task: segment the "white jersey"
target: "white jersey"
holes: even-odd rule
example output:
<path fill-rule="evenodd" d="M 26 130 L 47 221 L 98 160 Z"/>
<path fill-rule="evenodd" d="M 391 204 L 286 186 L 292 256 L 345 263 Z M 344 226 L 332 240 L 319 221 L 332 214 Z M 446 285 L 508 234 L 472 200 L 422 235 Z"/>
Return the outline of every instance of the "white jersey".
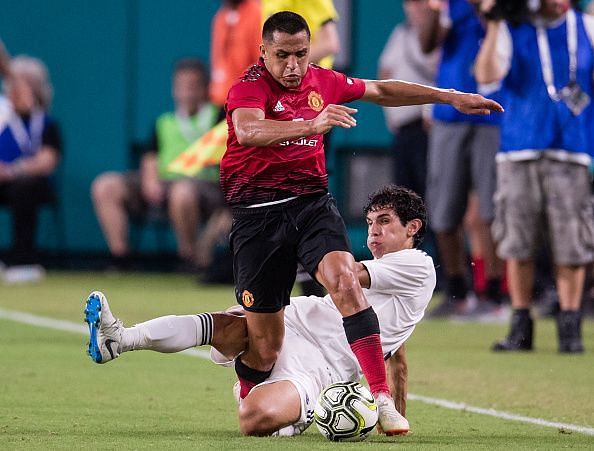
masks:
<path fill-rule="evenodd" d="M 407 249 L 387 254 L 379 259 L 362 261 L 370 275 L 370 288 L 363 290 L 368 301 L 375 311 L 379 320 L 381 341 L 384 355 L 388 357 L 401 346 L 412 333 L 417 323 L 423 318 L 425 310 L 432 296 L 436 281 L 433 259 L 422 251 L 415 249 Z M 358 380 L 361 376 L 359 365 L 347 341 L 340 314 L 329 296 L 322 298 L 312 296 L 292 298 L 291 303 L 285 310 L 285 326 L 316 346 L 324 356 L 335 372 L 344 380 Z M 290 342 L 284 345 L 290 348 Z"/>
<path fill-rule="evenodd" d="M 296 425 L 303 429 L 313 421 L 313 412 L 316 399 L 323 388 L 338 381 L 358 381 L 363 376 L 357 361 L 348 344 L 342 322 L 342 317 L 329 296 L 323 298 L 311 296 L 291 298 L 291 303 L 285 310 L 285 336 L 282 348 L 269 378 L 260 385 L 289 380 L 298 391 L 301 402 L 301 413 Z M 379 320 L 381 341 L 384 354 L 387 358 L 401 346 L 412 333 L 417 323 L 422 319 L 435 287 L 436 277 L 432 258 L 415 248 L 387 254 L 379 259 L 363 261 L 370 275 L 370 289 L 364 289 L 365 295 L 377 314 Z M 232 364 L 221 354 L 212 347 L 210 356 L 215 363 L 226 365 Z"/>

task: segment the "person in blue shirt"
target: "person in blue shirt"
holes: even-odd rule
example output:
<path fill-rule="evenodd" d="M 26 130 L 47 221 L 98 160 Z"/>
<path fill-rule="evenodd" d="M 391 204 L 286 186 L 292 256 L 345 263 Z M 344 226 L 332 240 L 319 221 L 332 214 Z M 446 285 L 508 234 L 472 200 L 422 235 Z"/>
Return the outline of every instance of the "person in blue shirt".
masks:
<path fill-rule="evenodd" d="M 5 98 L 0 97 L 0 204 L 9 207 L 12 218 L 12 248 L 9 264 L 34 264 L 37 257 L 34 247 L 37 222 L 37 212 L 40 205 L 54 201 L 55 193 L 52 178 L 60 160 L 61 148 L 61 140 L 57 125 L 48 115 L 52 97 L 52 89 L 46 66 L 38 59 L 26 56 L 17 56 L 8 63 L 4 86 Z"/>
<path fill-rule="evenodd" d="M 493 351 L 532 350 L 533 324 L 530 312 L 534 282 L 535 254 L 543 234 L 550 244 L 560 310 L 557 319 L 559 351 L 563 353 L 583 353 L 580 325 L 580 310 L 586 267 L 594 258 L 594 215 L 592 209 L 590 176 L 588 170 L 592 155 L 591 135 L 594 62 L 594 18 L 580 13 L 573 8 L 570 0 L 542 0 L 540 5 L 526 21 L 515 26 L 498 19 L 488 20 L 486 36 L 476 61 L 476 77 L 479 82 L 489 84 L 500 82 L 505 93 L 506 115 L 502 116 L 501 135 L 501 149 L 497 156 L 496 218 L 493 227 L 499 257 L 506 259 L 508 279 L 513 310 L 510 333 L 505 339 L 494 344 Z M 491 0 L 483 0 L 482 8 L 486 11 L 495 3 Z"/>
<path fill-rule="evenodd" d="M 435 105 L 433 109 L 433 121 L 429 133 L 429 142 L 426 196 L 431 227 L 437 238 L 440 257 L 447 280 L 444 302 L 429 314 L 433 317 L 463 316 L 476 315 L 483 319 L 496 320 L 505 312 L 501 305 L 501 285 L 502 263 L 496 256 L 490 228 L 494 215 L 493 195 L 495 190 L 495 156 L 499 148 L 499 115 L 475 117 L 461 113 L 447 105 Z M 472 71 L 475 58 L 485 33 L 482 20 L 478 13 L 478 0 L 428 0 L 429 11 L 420 27 L 419 37 L 423 51 L 429 52 L 441 45 L 442 54 L 436 81 L 438 87 L 451 87 L 466 92 L 476 92 L 477 84 Z M 475 271 L 475 290 L 485 302 L 480 302 L 473 310 L 467 279 L 468 268 L 463 229 L 466 211 L 470 237 L 473 244 L 473 267 L 484 271 Z"/>

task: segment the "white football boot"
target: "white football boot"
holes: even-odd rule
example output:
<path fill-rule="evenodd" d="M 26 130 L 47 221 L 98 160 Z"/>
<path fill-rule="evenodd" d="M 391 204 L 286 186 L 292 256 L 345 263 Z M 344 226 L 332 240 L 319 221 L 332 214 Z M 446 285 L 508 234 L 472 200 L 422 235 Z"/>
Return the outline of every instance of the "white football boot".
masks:
<path fill-rule="evenodd" d="M 302 423 L 293 424 L 286 426 L 271 434 L 272 437 L 291 437 L 295 436 L 300 435 L 308 428 L 310 424 Z"/>
<path fill-rule="evenodd" d="M 239 406 L 241 403 L 240 391 L 241 389 L 239 380 L 235 382 L 232 389 L 234 399 Z"/>
<path fill-rule="evenodd" d="M 120 355 L 120 347 L 122 332 L 124 328 L 123 323 L 118 319 L 114 317 L 110 310 L 106 297 L 102 292 L 94 291 L 87 298 L 85 312 L 85 320 L 88 324 L 89 330 L 89 341 L 87 353 L 95 363 L 105 363 L 116 358 Z"/>
<path fill-rule="evenodd" d="M 390 395 L 386 393 L 379 393 L 375 398 L 378 409 L 378 431 L 387 435 L 387 436 L 400 435 L 404 435 L 409 432 L 409 422 L 399 413 L 395 407 L 394 401 Z"/>

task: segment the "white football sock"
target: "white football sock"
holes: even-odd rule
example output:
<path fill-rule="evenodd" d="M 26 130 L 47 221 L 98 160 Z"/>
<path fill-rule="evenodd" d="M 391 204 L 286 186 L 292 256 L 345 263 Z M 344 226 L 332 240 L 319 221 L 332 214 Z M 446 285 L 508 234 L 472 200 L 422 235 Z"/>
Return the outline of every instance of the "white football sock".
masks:
<path fill-rule="evenodd" d="M 156 318 L 124 329 L 120 346 L 120 352 L 135 350 L 151 350 L 166 353 L 172 353 L 211 343 L 214 329 L 212 316 L 209 312 L 204 314 L 178 316 L 172 315 Z"/>

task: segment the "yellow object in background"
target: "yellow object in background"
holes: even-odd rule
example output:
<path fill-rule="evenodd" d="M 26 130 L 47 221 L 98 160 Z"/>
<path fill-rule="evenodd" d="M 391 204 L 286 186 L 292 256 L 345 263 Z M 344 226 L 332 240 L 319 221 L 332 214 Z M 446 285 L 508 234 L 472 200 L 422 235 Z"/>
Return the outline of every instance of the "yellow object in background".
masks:
<path fill-rule="evenodd" d="M 262 17 L 264 21 L 273 14 L 285 10 L 294 12 L 302 16 L 306 21 L 310 29 L 312 42 L 315 42 L 318 31 L 328 20 L 338 21 L 338 14 L 335 8 L 332 0 L 261 0 L 263 13 Z M 334 56 L 328 56 L 319 61 L 318 65 L 327 68 L 332 68 Z"/>
<path fill-rule="evenodd" d="M 198 139 L 187 149 L 171 162 L 168 168 L 170 171 L 187 176 L 195 176 L 203 169 L 207 167 L 219 165 L 222 158 L 225 152 L 228 133 L 226 120 L 223 120 L 216 125 Z"/>

